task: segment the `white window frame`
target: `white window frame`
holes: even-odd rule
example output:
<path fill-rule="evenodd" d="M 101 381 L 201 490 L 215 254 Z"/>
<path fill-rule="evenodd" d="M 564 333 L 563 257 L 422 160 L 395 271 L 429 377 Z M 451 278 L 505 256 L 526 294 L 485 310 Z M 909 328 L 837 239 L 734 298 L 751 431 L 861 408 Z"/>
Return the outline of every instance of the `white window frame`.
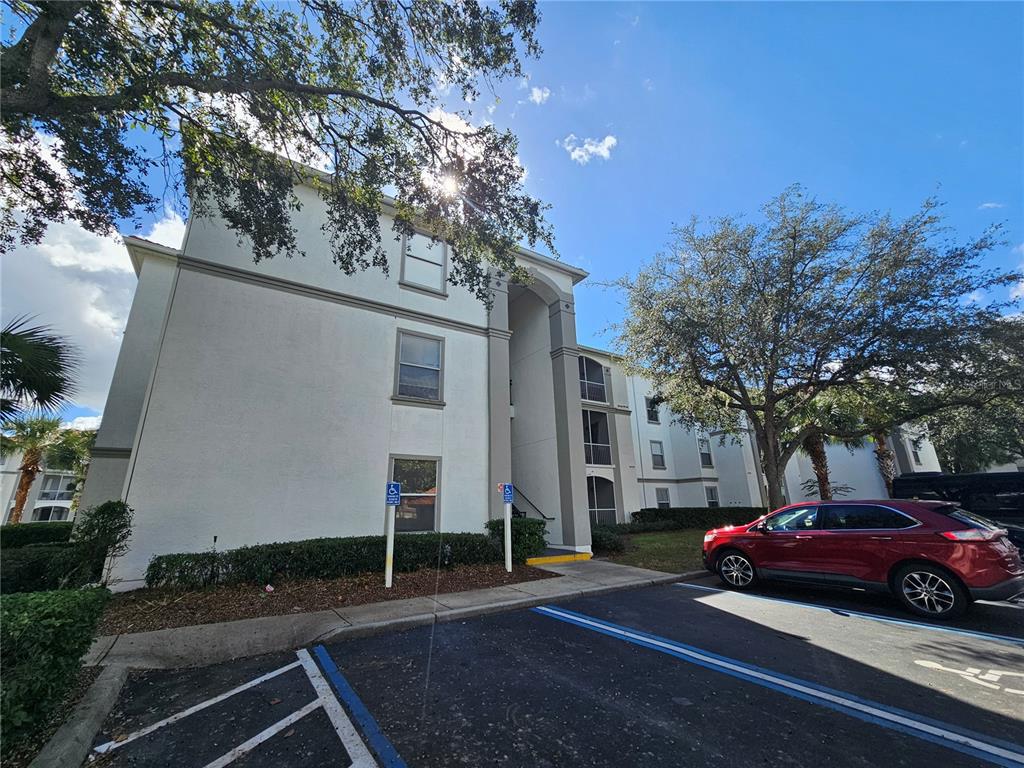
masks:
<path fill-rule="evenodd" d="M 582 367 L 582 371 L 578 374 L 581 387 L 581 400 L 608 404 L 608 384 L 605 366 L 599 361 L 581 354 L 578 359 L 579 360 L 578 367 Z M 591 380 L 587 378 L 587 362 L 588 360 L 598 366 L 601 376 L 601 382 Z M 602 399 L 595 399 L 590 397 L 590 386 L 600 386 L 604 396 Z"/>
<path fill-rule="evenodd" d="M 645 406 L 648 424 L 660 424 L 660 402 L 655 398 L 649 397 L 645 397 Z M 653 410 L 654 417 L 652 420 L 652 411 Z"/>
<path fill-rule="evenodd" d="M 585 462 L 587 465 L 604 467 L 613 466 L 613 457 L 611 447 L 611 426 L 609 415 L 605 412 L 600 410 L 583 408 Z M 593 441 L 593 433 L 590 427 L 590 419 L 588 414 L 595 413 L 604 415 L 608 434 L 608 443 L 601 443 Z M 598 449 L 607 448 L 608 462 L 603 462 L 593 461 L 596 457 Z M 589 448 L 590 460 L 588 461 L 586 455 Z M 590 440 L 588 440 L 588 432 L 590 432 Z"/>
<path fill-rule="evenodd" d="M 658 509 L 671 509 L 671 502 L 670 489 L 666 487 L 655 487 L 656 501 L 656 505 Z M 664 494 L 664 499 L 661 498 L 662 491 Z"/>
<path fill-rule="evenodd" d="M 667 463 L 665 457 L 663 440 L 649 440 L 650 445 L 652 468 L 655 469 L 663 470 L 667 468 Z M 659 446 L 659 452 L 654 450 L 655 445 Z M 660 456 L 660 465 L 659 467 L 658 460 Z"/>
<path fill-rule="evenodd" d="M 711 438 L 707 435 L 698 437 L 698 450 L 700 463 L 702 469 L 714 469 L 714 460 L 711 445 Z M 708 456 L 706 464 L 704 460 L 705 455 Z M 707 450 L 703 450 L 706 444 Z"/>
<path fill-rule="evenodd" d="M 410 246 L 411 238 L 406 235 L 402 235 L 401 246 L 401 267 L 399 285 L 404 288 L 427 293 L 439 298 L 447 298 L 448 272 L 449 255 L 447 244 L 442 241 L 435 241 L 427 234 L 417 230 L 412 237 L 419 237 L 425 239 L 433 244 L 429 251 L 439 250 L 441 263 L 410 253 Z M 439 287 L 422 284 L 414 281 L 407 276 L 406 263 L 409 258 L 425 263 L 441 267 L 441 281 Z"/>
<path fill-rule="evenodd" d="M 388 477 L 394 482 L 395 465 L 396 460 L 421 461 L 432 461 L 435 465 L 435 493 L 407 493 L 403 490 L 400 495 L 400 499 L 411 498 L 425 498 L 430 497 L 434 499 L 433 523 L 431 528 L 412 531 L 401 531 L 405 533 L 437 532 L 440 515 L 441 485 L 441 457 L 403 454 L 392 454 L 389 458 L 389 466 Z"/>
<path fill-rule="evenodd" d="M 73 474 L 54 472 L 44 472 L 37 501 L 69 501 L 74 498 L 77 482 L 77 477 Z M 53 478 L 57 478 L 57 486 L 56 490 L 47 490 L 45 487 L 47 480 Z M 72 488 L 69 490 L 65 489 L 65 484 L 71 484 Z M 54 494 L 51 498 L 44 494 Z"/>
<path fill-rule="evenodd" d="M 721 507 L 721 503 L 718 491 L 718 485 L 704 485 L 706 503 L 709 508 L 717 508 Z"/>
<path fill-rule="evenodd" d="M 395 366 L 393 393 L 392 399 L 398 401 L 406 403 L 429 405 L 435 407 L 444 406 L 445 338 L 407 329 L 399 328 L 396 337 Z M 425 398 L 400 393 L 402 365 L 430 370 L 438 370 L 438 398 Z M 403 336 L 416 337 L 439 343 L 439 367 L 435 368 L 417 363 L 403 363 L 401 357 L 402 340 Z"/>

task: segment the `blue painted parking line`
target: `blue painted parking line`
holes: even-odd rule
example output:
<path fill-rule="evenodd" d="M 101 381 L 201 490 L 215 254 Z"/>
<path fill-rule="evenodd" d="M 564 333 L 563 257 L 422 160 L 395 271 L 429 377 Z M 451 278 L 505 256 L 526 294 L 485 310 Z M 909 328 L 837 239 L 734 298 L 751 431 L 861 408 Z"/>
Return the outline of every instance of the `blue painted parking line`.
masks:
<path fill-rule="evenodd" d="M 322 645 L 313 648 L 313 652 L 338 696 L 347 707 L 349 712 L 360 728 L 365 739 L 376 754 L 384 768 L 406 768 L 406 765 L 394 747 L 381 730 L 378 724 Z"/>
<path fill-rule="evenodd" d="M 889 624 L 905 626 L 937 632 L 952 634 L 1024 646 L 1024 638 L 996 634 L 931 624 L 906 619 L 902 619 L 810 603 L 789 599 L 768 596 L 685 583 L 676 583 L 672 586 L 716 593 L 722 593 L 744 598 L 789 604 L 827 612 L 837 615 L 866 619 Z"/>
<path fill-rule="evenodd" d="M 997 764 L 1014 768 L 1024 767 L 1024 747 L 966 730 L 954 725 L 935 720 L 796 678 L 637 630 L 550 605 L 530 609 L 542 615 L 662 653 L 817 705 Z"/>

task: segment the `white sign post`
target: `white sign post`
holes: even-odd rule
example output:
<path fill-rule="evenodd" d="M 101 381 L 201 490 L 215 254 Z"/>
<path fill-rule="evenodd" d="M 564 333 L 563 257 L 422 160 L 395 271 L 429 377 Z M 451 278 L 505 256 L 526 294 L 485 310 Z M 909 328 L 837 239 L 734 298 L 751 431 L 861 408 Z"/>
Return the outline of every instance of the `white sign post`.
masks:
<path fill-rule="evenodd" d="M 393 562 L 395 527 L 396 508 L 401 502 L 401 484 L 396 482 L 387 482 L 386 487 L 386 546 L 385 569 L 385 588 L 391 588 L 393 579 Z"/>
<path fill-rule="evenodd" d="M 514 489 L 512 483 L 504 483 L 502 490 L 504 505 L 504 537 L 505 563 L 506 571 L 512 573 L 512 536 L 511 517 Z"/>

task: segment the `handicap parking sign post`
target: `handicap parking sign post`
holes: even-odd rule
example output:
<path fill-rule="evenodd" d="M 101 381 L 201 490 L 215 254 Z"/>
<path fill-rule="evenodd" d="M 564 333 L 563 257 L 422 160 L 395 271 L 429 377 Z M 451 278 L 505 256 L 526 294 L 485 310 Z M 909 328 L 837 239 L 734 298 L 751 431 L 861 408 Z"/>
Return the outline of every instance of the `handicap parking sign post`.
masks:
<path fill-rule="evenodd" d="M 386 518 L 385 522 L 386 532 L 385 583 L 386 588 L 392 588 L 393 570 L 393 561 L 396 507 L 401 504 L 401 485 L 397 482 L 386 482 Z"/>
<path fill-rule="evenodd" d="M 512 483 L 501 483 L 500 488 L 504 503 L 504 538 L 505 562 L 506 572 L 512 573 L 511 509 L 514 498 L 514 489 Z"/>

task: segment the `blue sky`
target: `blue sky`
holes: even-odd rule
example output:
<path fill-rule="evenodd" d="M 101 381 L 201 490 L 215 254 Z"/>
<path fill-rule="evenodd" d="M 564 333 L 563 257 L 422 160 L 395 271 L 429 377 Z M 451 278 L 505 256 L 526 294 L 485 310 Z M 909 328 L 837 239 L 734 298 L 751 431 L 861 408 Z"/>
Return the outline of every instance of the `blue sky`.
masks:
<path fill-rule="evenodd" d="M 560 258 L 589 270 L 592 277 L 576 289 L 579 342 L 608 347 L 611 337 L 601 332 L 621 316 L 616 298 L 597 284 L 633 271 L 665 245 L 672 225 L 690 217 L 756 213 L 763 202 L 796 181 L 814 195 L 857 211 L 886 210 L 905 217 L 933 193 L 945 201 L 948 222 L 961 240 L 979 234 L 992 222 L 1005 221 L 1007 245 L 991 255 L 990 264 L 1012 269 L 1024 262 L 1024 6 L 1019 3 L 565 3 L 543 3 L 539 36 L 544 56 L 527 62 L 529 82 L 501 84 L 498 104 L 488 93 L 470 107 L 475 123 L 487 119 L 518 134 L 530 192 L 550 204 Z M 60 274 L 33 277 L 47 286 L 54 312 L 64 311 L 88 285 L 100 292 L 81 313 L 99 328 L 89 386 L 92 396 L 67 416 L 97 414 L 112 370 L 120 332 L 110 333 L 125 318 L 133 280 L 121 248 L 85 244 L 97 252 L 94 261 L 111 270 L 109 282 L 84 283 L 88 270 L 76 272 L 65 296 L 52 289 Z M 19 286 L 16 257 L 5 264 L 5 301 L 14 312 Z M 155 224 L 174 235 L 181 223 L 144 221 L 140 231 L 147 235 Z M 568 150 L 583 154 L 588 138 L 597 149 L 583 165 Z"/>

